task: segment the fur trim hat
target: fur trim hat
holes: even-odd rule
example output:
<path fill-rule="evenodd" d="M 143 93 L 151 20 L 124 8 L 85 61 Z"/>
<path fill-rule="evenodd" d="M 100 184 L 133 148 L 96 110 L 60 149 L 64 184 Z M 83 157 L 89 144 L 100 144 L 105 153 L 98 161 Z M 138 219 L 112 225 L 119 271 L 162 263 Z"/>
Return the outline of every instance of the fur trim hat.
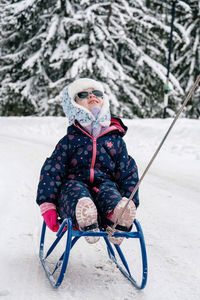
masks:
<path fill-rule="evenodd" d="M 92 79 L 86 78 L 82 78 L 76 80 L 68 86 L 65 91 L 63 96 L 62 103 L 63 109 L 69 121 L 69 125 L 73 124 L 73 123 L 75 119 L 80 122 L 81 126 L 88 126 L 93 122 L 94 126 L 98 126 L 98 124 L 105 127 L 110 125 L 111 116 L 110 114 L 109 101 L 106 95 L 104 93 L 103 104 L 103 105 L 97 117 L 95 117 L 93 113 L 86 108 L 82 106 L 77 103 L 76 102 L 74 98 L 77 93 L 83 91 L 84 89 L 91 88 L 97 89 L 103 92 L 104 92 L 102 84 Z"/>
<path fill-rule="evenodd" d="M 92 88 L 96 90 L 100 90 L 100 91 L 104 92 L 104 91 L 103 87 L 101 83 L 95 80 L 88 78 L 81 78 L 76 80 L 72 83 L 69 85 L 68 89 L 68 93 L 70 97 L 70 98 L 74 100 L 75 95 L 83 90 L 88 88 Z"/>

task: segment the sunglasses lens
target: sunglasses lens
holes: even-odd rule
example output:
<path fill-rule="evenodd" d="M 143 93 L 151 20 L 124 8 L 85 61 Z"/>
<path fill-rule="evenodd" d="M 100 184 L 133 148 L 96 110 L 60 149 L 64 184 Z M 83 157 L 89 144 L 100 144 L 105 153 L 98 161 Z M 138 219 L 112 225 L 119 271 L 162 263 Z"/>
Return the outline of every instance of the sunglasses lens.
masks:
<path fill-rule="evenodd" d="M 82 100 L 88 97 L 90 93 L 91 94 L 92 94 L 96 96 L 96 97 L 103 98 L 103 94 L 102 92 L 98 90 L 93 90 L 95 91 L 87 92 L 83 92 L 85 91 L 77 93 L 78 98 L 81 100 Z"/>
<path fill-rule="evenodd" d="M 98 90 L 95 90 L 91 92 L 97 97 L 102 98 L 103 98 L 103 93 L 102 92 Z"/>
<path fill-rule="evenodd" d="M 83 99 L 88 97 L 88 92 L 80 92 L 78 93 L 77 94 L 77 95 L 79 99 Z"/>

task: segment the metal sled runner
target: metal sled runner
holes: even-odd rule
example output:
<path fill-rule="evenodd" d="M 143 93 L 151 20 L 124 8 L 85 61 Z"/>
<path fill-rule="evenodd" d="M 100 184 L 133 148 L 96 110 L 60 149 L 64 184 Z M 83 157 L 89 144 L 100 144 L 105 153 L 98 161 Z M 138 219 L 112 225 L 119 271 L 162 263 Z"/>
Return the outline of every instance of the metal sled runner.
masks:
<path fill-rule="evenodd" d="M 70 252 L 73 247 L 80 237 L 87 236 L 98 236 L 103 237 L 107 247 L 108 254 L 110 258 L 116 265 L 122 273 L 136 288 L 141 289 L 145 287 L 147 280 L 147 259 L 145 243 L 143 234 L 142 229 L 138 221 L 135 218 L 134 223 L 136 230 L 137 231 L 119 233 L 115 232 L 114 236 L 129 238 L 139 239 L 141 252 L 142 264 L 142 279 L 140 284 L 138 284 L 131 274 L 128 264 L 124 255 L 119 245 L 111 245 L 106 231 L 94 232 L 73 230 L 72 226 L 72 222 L 70 218 L 66 218 L 62 223 L 59 230 L 56 235 L 57 237 L 48 250 L 45 255 L 44 250 L 46 227 L 45 221 L 43 224 L 40 243 L 40 247 L 39 256 L 47 276 L 53 288 L 59 287 L 63 280 L 66 270 L 68 263 Z M 58 244 L 61 239 L 66 234 L 66 245 L 65 250 L 57 262 L 53 267 L 53 270 L 50 270 L 47 259 L 53 251 Z M 59 274 L 56 280 L 54 276 L 55 272 Z M 118 259 L 120 263 L 117 261 L 116 254 L 118 254 Z"/>

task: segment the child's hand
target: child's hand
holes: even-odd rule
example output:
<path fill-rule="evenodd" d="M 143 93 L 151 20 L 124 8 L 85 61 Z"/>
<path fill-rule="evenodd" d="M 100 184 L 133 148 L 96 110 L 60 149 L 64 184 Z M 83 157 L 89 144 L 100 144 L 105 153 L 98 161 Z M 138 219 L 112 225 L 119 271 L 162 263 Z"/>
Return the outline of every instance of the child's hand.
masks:
<path fill-rule="evenodd" d="M 46 224 L 49 228 L 50 229 L 54 232 L 57 232 L 59 228 L 58 224 L 57 223 L 57 215 L 56 210 L 52 209 L 51 209 L 47 211 L 42 215 Z"/>

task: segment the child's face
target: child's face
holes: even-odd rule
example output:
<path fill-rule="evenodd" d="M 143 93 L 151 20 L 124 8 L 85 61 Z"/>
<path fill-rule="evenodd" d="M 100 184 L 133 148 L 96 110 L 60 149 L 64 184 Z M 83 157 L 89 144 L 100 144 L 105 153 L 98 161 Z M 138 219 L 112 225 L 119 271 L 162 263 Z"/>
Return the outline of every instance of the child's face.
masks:
<path fill-rule="evenodd" d="M 94 107 L 98 107 L 101 108 L 103 104 L 103 98 L 98 97 L 92 94 L 89 94 L 88 97 L 81 100 L 77 97 L 76 97 L 75 101 L 80 105 L 91 111 Z M 87 92 L 95 90 L 92 88 L 87 88 L 89 89 L 85 89 L 82 91 L 87 91 Z"/>

